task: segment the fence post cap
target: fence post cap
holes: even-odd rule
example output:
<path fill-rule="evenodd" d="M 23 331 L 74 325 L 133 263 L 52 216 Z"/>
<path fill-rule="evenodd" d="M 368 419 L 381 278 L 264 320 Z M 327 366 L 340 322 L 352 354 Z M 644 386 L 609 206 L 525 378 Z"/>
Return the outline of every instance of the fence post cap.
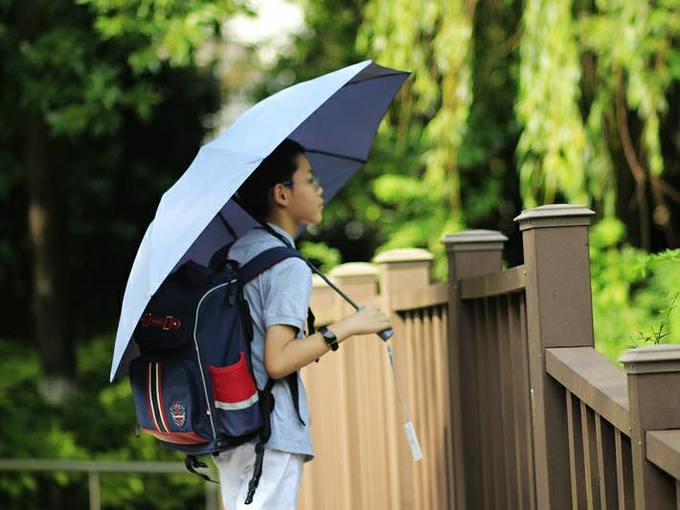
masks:
<path fill-rule="evenodd" d="M 364 262 L 352 262 L 339 265 L 333 268 L 329 273 L 330 277 L 337 278 L 357 277 L 372 276 L 376 277 L 379 273 L 378 269 L 372 264 Z"/>
<path fill-rule="evenodd" d="M 466 230 L 452 234 L 447 235 L 441 240 L 442 244 L 446 245 L 448 251 L 497 251 L 503 249 L 503 244 L 509 239 L 499 231 L 478 229 L 476 230 Z"/>
<path fill-rule="evenodd" d="M 623 365 L 628 374 L 671 372 L 680 372 L 680 344 L 661 344 L 648 347 L 629 349 L 619 360 Z"/>
<path fill-rule="evenodd" d="M 550 204 L 531 209 L 523 210 L 521 214 L 514 218 L 514 221 L 520 224 L 520 230 L 525 230 L 533 228 L 563 226 L 587 226 L 591 224 L 590 217 L 596 214 L 593 210 L 581 205 L 563 204 Z"/>
<path fill-rule="evenodd" d="M 399 263 L 420 262 L 431 261 L 434 259 L 434 255 L 425 249 L 415 248 L 404 248 L 402 249 L 394 249 L 385 251 L 374 257 L 373 262 L 376 264 Z"/>

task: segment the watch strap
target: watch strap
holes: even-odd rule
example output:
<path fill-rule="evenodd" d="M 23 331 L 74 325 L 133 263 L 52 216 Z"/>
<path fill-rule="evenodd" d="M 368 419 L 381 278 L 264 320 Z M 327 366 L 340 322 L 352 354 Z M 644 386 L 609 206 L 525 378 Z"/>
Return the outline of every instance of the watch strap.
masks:
<path fill-rule="evenodd" d="M 321 333 L 325 342 L 330 348 L 332 351 L 336 351 L 339 347 L 336 335 L 330 330 L 327 327 L 323 326 L 319 327 L 317 331 Z"/>

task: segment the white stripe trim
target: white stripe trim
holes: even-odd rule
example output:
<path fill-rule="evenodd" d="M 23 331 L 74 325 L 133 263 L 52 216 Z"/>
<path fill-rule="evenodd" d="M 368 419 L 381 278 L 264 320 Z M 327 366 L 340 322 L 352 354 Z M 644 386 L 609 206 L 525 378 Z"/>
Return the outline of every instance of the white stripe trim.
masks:
<path fill-rule="evenodd" d="M 170 432 L 166 419 L 164 415 L 164 410 L 163 403 L 161 399 L 161 390 L 160 363 L 156 363 L 156 397 L 158 405 L 158 409 L 160 416 L 161 422 L 163 426 L 165 432 Z"/>
<path fill-rule="evenodd" d="M 254 393 L 251 397 L 245 400 L 239 402 L 231 403 L 223 402 L 215 400 L 215 407 L 219 409 L 230 411 L 231 410 L 240 410 L 248 408 L 259 400 L 257 393 Z"/>
<path fill-rule="evenodd" d="M 209 399 L 206 380 L 205 379 L 204 371 L 199 348 L 199 344 L 196 336 L 199 317 L 200 307 L 207 296 L 215 290 L 235 282 L 237 279 L 231 280 L 233 281 L 223 283 L 208 290 L 201 298 L 196 306 L 194 330 L 193 331 L 193 336 L 196 352 L 196 357 L 199 368 L 199 372 L 203 386 L 206 405 L 209 405 Z M 217 440 L 216 430 L 212 414 L 211 413 L 209 408 L 207 411 L 214 439 Z"/>
<path fill-rule="evenodd" d="M 147 371 L 148 377 L 147 381 L 148 393 L 148 401 L 149 409 L 153 423 L 156 429 L 160 431 L 156 417 L 154 407 L 153 391 L 152 378 L 152 362 L 149 362 L 147 366 Z"/>

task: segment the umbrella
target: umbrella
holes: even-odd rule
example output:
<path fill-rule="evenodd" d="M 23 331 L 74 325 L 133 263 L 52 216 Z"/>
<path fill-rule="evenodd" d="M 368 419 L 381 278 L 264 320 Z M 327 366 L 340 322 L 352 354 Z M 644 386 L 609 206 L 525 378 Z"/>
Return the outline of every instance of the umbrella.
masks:
<path fill-rule="evenodd" d="M 170 273 L 189 259 L 206 266 L 217 250 L 242 235 L 259 223 L 239 206 L 233 195 L 252 172 L 286 137 L 301 144 L 324 189 L 324 201 L 328 202 L 366 161 L 376 130 L 390 103 L 409 73 L 380 66 L 368 60 L 284 89 L 258 103 L 245 112 L 223 133 L 202 147 L 188 169 L 162 197 L 153 220 L 149 225 L 141 242 L 126 285 L 116 337 L 110 375 L 111 381 L 126 372 L 130 361 L 139 355 L 136 345 L 130 341 L 133 331 L 149 300 Z"/>

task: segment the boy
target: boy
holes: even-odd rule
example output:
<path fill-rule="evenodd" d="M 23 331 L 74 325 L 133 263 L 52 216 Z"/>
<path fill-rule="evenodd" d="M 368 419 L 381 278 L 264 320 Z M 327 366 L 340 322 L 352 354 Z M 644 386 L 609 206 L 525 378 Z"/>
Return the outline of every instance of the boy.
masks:
<path fill-rule="evenodd" d="M 249 303 L 254 332 L 252 346 L 253 369 L 258 387 L 263 388 L 268 378 L 283 379 L 292 374 L 297 381 L 298 395 L 298 410 L 295 405 L 289 385 L 279 380 L 272 389 L 275 405 L 271 417 L 271 436 L 266 446 L 261 477 L 252 505 L 244 505 L 255 457 L 254 442 L 221 453 L 215 460 L 219 470 L 223 502 L 227 510 L 246 508 L 286 510 L 295 508 L 303 463 L 312 459 L 314 455 L 309 428 L 310 423 L 305 391 L 297 371 L 332 350 L 333 337 L 338 345 L 353 335 L 376 333 L 390 327 L 389 318 L 375 307 L 366 308 L 328 326 L 325 339 L 320 331 L 305 337 L 304 330 L 312 288 L 311 270 L 300 258 L 288 258 L 245 285 L 244 294 Z M 314 176 L 303 147 L 291 140 L 284 140 L 260 165 L 241 187 L 239 193 L 240 199 L 251 212 L 264 220 L 295 247 L 294 236 L 302 225 L 316 225 L 321 222 L 323 206 L 322 188 Z M 256 227 L 237 240 L 227 256 L 243 265 L 264 250 L 282 245 L 281 241 L 261 227 Z"/>

